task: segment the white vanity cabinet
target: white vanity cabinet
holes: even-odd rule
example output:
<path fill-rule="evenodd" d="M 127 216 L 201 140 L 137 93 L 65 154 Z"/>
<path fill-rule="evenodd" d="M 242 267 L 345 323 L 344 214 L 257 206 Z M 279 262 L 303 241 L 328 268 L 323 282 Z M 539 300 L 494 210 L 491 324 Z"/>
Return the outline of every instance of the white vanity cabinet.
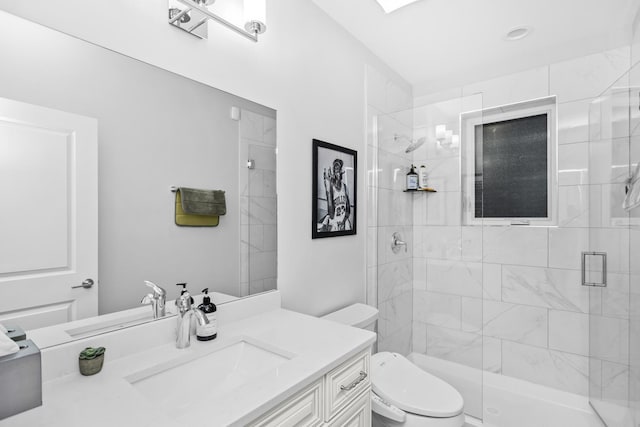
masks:
<path fill-rule="evenodd" d="M 334 427 L 342 426 L 365 427 L 371 425 L 370 388 L 370 350 L 367 349 L 334 369 L 303 390 L 279 405 L 249 425 L 259 427 L 328 426 Z"/>

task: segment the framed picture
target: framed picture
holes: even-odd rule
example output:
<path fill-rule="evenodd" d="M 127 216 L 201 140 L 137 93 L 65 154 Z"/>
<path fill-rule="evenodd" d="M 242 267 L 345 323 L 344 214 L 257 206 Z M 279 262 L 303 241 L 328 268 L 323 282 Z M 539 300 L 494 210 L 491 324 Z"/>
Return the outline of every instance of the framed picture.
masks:
<path fill-rule="evenodd" d="M 312 239 L 356 234 L 357 184 L 357 151 L 314 139 L 313 144 L 313 166 L 312 225 Z"/>

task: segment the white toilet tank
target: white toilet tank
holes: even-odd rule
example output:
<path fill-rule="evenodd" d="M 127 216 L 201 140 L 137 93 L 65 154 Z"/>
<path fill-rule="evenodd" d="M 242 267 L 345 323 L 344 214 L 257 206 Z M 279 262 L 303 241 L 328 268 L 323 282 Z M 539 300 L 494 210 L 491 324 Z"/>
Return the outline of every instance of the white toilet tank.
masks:
<path fill-rule="evenodd" d="M 328 314 L 322 317 L 322 318 L 344 324 L 351 326 L 368 330 L 375 332 L 375 322 L 378 316 L 378 309 L 368 305 L 360 303 L 356 303 L 336 311 Z"/>

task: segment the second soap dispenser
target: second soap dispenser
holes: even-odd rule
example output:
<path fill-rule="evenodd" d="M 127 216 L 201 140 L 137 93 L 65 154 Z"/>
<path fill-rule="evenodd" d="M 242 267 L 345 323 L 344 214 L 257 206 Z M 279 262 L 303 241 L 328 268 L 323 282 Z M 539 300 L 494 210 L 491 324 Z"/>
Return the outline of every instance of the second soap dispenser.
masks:
<path fill-rule="evenodd" d="M 203 295 L 203 302 L 198 307 L 207 317 L 209 321 L 209 324 L 201 325 L 198 326 L 196 335 L 198 340 L 203 341 L 211 340 L 217 338 L 217 307 L 211 300 L 210 296 L 208 294 L 208 288 L 202 289 Z"/>

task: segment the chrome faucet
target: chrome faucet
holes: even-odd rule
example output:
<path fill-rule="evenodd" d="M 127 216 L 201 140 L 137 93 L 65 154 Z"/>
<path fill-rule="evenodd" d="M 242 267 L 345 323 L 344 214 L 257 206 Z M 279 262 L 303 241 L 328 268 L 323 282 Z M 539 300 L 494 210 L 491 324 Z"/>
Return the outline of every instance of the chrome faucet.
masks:
<path fill-rule="evenodd" d="M 145 285 L 153 289 L 153 293 L 150 293 L 144 296 L 141 301 L 142 304 L 150 304 L 152 309 L 154 319 L 160 318 L 165 316 L 166 312 L 165 305 L 166 307 L 166 292 L 164 289 L 150 281 L 144 281 Z"/>
<path fill-rule="evenodd" d="M 176 305 L 178 309 L 176 347 L 180 349 L 189 347 L 192 327 L 192 321 L 194 316 L 200 326 L 210 323 L 204 312 L 198 308 L 192 307 L 191 297 L 187 292 L 183 292 L 176 300 Z"/>

